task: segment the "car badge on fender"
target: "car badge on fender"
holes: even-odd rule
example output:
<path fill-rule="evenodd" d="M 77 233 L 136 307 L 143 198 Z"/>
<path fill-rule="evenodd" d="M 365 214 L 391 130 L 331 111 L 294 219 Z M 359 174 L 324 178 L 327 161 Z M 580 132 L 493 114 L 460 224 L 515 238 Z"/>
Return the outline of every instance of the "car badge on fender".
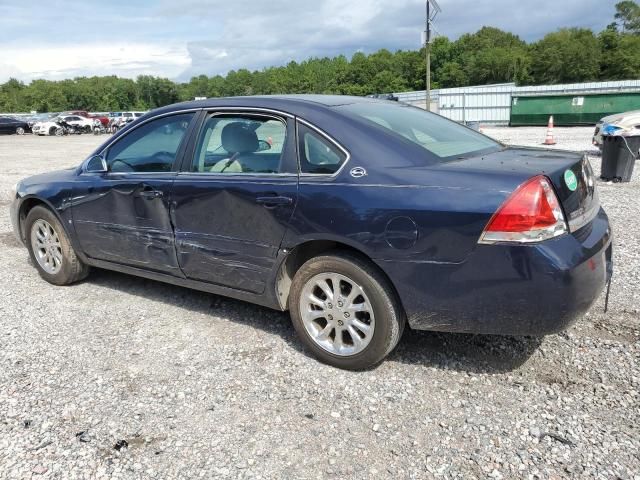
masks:
<path fill-rule="evenodd" d="M 355 178 L 360 178 L 367 175 L 367 174 L 366 170 L 362 167 L 355 167 L 350 170 L 350 172 L 351 176 Z"/>

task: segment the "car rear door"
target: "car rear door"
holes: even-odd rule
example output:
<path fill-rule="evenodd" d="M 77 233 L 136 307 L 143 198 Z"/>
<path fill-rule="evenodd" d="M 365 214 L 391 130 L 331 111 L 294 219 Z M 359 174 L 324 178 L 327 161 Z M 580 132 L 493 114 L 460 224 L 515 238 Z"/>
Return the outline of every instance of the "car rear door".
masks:
<path fill-rule="evenodd" d="M 169 212 L 171 188 L 193 127 L 194 112 L 176 114 L 150 120 L 129 131 L 107 147 L 103 154 L 108 166 L 108 172 L 98 174 L 82 173 L 75 189 L 72 210 L 73 220 L 79 243 L 85 254 L 94 259 L 113 262 L 181 276 L 176 257 L 173 232 Z"/>
<path fill-rule="evenodd" d="M 196 142 L 173 186 L 173 216 L 178 262 L 185 277 L 255 293 L 262 293 L 273 272 L 280 246 L 296 204 L 298 183 L 294 121 L 287 116 L 240 110 L 234 112 L 212 111 L 204 119 Z"/>

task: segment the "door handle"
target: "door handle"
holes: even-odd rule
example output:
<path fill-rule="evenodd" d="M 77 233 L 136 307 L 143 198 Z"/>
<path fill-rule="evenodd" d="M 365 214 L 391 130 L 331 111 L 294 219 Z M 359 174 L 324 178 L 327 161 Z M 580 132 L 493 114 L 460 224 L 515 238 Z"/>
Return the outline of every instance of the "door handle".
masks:
<path fill-rule="evenodd" d="M 154 190 L 150 189 L 152 190 L 144 190 L 139 193 L 141 197 L 153 199 L 154 198 L 159 198 L 163 196 L 163 192 L 158 190 Z"/>
<path fill-rule="evenodd" d="M 273 208 L 279 206 L 289 205 L 293 203 L 293 199 L 291 197 L 281 196 L 265 196 L 263 197 L 257 197 L 256 202 L 268 208 Z"/>

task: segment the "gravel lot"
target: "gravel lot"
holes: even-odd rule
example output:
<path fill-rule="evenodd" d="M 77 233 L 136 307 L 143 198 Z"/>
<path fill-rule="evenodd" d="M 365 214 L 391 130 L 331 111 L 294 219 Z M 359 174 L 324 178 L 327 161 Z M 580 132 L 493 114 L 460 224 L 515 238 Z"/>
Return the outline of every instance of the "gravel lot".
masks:
<path fill-rule="evenodd" d="M 359 373 L 343 372 L 317 363 L 301 349 L 287 315 L 224 298 L 120 274 L 94 270 L 86 281 L 70 287 L 54 287 L 41 280 L 11 233 L 7 210 L 11 185 L 24 176 L 77 164 L 103 137 L 86 136 L 61 138 L 0 136 L 0 421 L 0 478 L 367 478 L 607 478 L 640 479 L 640 221 L 640 166 L 630 184 L 599 184 L 601 197 L 615 230 L 615 272 L 608 315 L 603 313 L 603 294 L 585 318 L 564 334 L 535 339 L 407 332 L 396 352 L 376 370 Z M 537 145 L 544 140 L 544 128 L 484 128 L 484 132 L 510 143 Z M 556 129 L 557 147 L 591 151 L 591 128 Z M 599 158 L 592 158 L 595 171 L 599 173 Z"/>

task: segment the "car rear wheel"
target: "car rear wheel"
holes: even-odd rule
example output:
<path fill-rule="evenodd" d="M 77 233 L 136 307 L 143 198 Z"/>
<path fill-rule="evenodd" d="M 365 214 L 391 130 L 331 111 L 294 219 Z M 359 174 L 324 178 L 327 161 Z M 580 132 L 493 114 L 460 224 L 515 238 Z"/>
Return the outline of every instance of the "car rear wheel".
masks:
<path fill-rule="evenodd" d="M 403 311 L 389 282 L 379 270 L 365 260 L 348 252 L 337 252 L 317 257 L 306 262 L 297 272 L 292 284 L 289 302 L 290 314 L 297 333 L 308 349 L 321 361 L 336 367 L 352 370 L 366 369 L 378 364 L 395 348 L 402 334 L 405 322 Z"/>
<path fill-rule="evenodd" d="M 16 130 L 16 134 L 19 135 L 24 135 L 25 133 L 25 129 L 22 127 L 17 127 Z"/>
<path fill-rule="evenodd" d="M 25 224 L 27 237 L 26 241 L 31 258 L 41 277 L 52 284 L 59 285 L 66 285 L 82 279 L 88 274 L 88 267 L 77 256 L 64 229 L 55 215 L 45 207 L 37 206 L 28 213 Z"/>

